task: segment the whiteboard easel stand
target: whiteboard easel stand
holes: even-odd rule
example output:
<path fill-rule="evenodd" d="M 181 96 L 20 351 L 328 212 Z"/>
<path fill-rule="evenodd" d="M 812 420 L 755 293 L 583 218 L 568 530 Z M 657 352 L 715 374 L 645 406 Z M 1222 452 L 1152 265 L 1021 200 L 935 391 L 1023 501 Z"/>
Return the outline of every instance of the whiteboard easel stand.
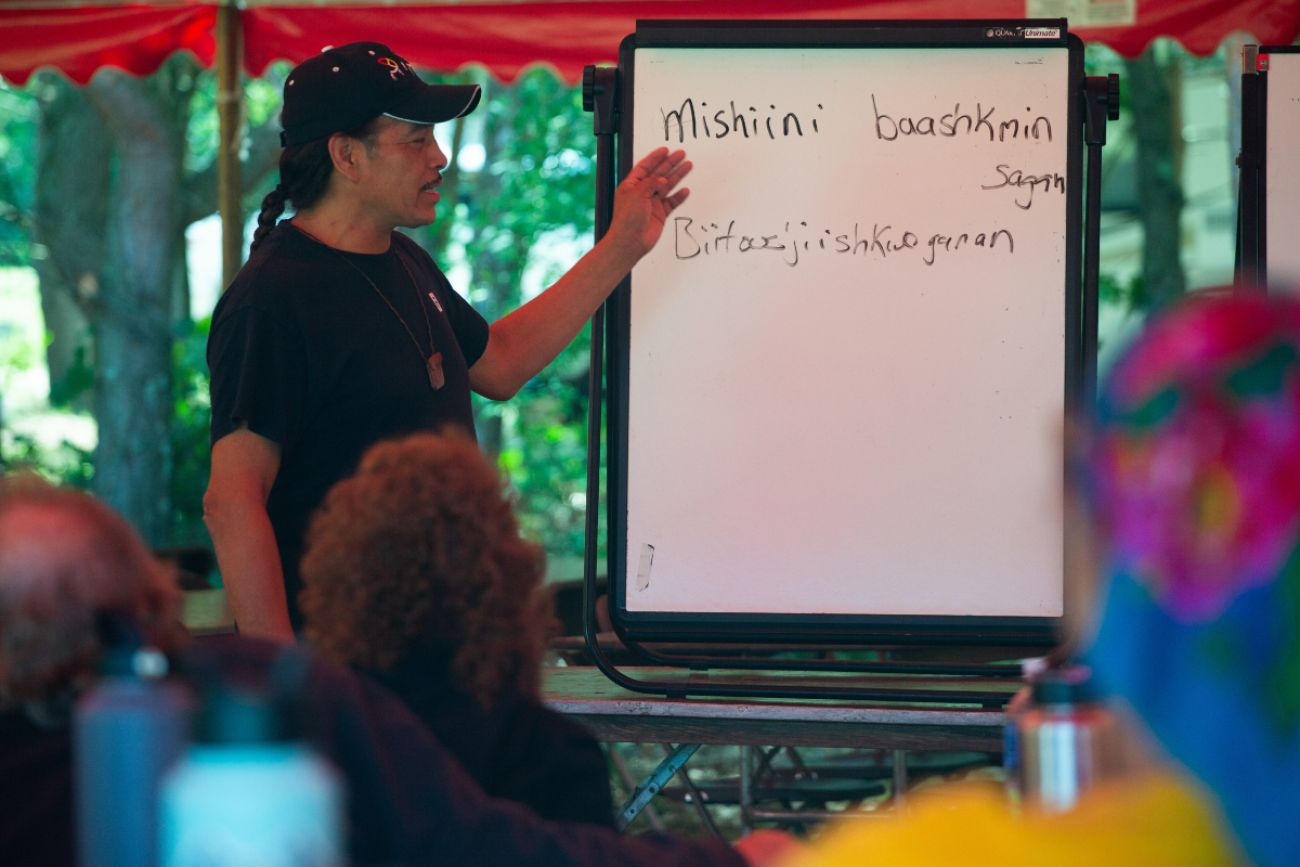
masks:
<path fill-rule="evenodd" d="M 1266 275 L 1265 164 L 1265 120 L 1266 78 L 1261 75 L 1259 45 L 1243 45 L 1242 88 L 1241 92 L 1242 110 L 1241 150 L 1236 159 L 1239 172 L 1238 211 L 1236 224 L 1235 289 L 1239 291 L 1253 291 L 1265 285 Z"/>
<path fill-rule="evenodd" d="M 1090 76 L 1085 78 L 1084 87 L 1085 108 L 1083 115 L 1087 166 L 1086 175 L 1085 223 L 1084 232 L 1083 332 L 1082 387 L 1085 401 L 1072 403 L 1090 414 L 1095 401 L 1097 372 L 1096 362 L 1098 341 L 1099 271 L 1099 250 L 1102 148 L 1106 142 L 1107 122 L 1119 119 L 1120 86 L 1119 75 L 1112 73 L 1106 76 Z"/>
<path fill-rule="evenodd" d="M 583 86 L 584 109 L 593 113 L 593 128 L 597 140 L 595 226 L 597 239 L 607 231 L 612 215 L 612 191 L 616 185 L 614 137 L 616 129 L 617 68 L 589 66 L 584 69 Z M 600 467 L 603 395 L 603 355 L 605 310 L 603 306 L 593 315 L 591 341 L 593 354 L 589 375 L 588 445 L 592 455 L 588 465 L 586 530 L 589 541 L 599 533 Z M 584 639 L 594 664 L 612 681 L 628 690 L 686 697 L 681 685 L 659 684 L 627 677 L 610 661 L 598 642 L 596 606 L 597 545 L 587 544 L 585 552 L 583 618 Z M 914 700 L 953 701 L 953 692 L 843 687 L 771 687 L 765 689 L 763 695 L 787 698 L 837 697 L 860 700 Z M 816 661 L 806 661 L 797 666 L 841 671 L 970 674 L 1005 677 L 1019 672 L 1010 666 L 940 666 L 900 663 L 844 663 L 816 665 Z M 625 642 L 632 653 L 649 661 L 696 668 L 722 667 L 775 669 L 782 666 L 771 660 L 729 660 L 701 657 L 675 657 L 659 655 L 635 642 Z M 694 694 L 748 696 L 755 694 L 752 686 L 713 684 Z M 1005 692 L 968 693 L 972 702 L 999 707 L 1006 701 Z"/>
<path fill-rule="evenodd" d="M 689 684 L 635 679 L 620 672 L 601 648 L 597 634 L 597 547 L 593 542 L 599 533 L 600 475 L 602 444 L 605 306 L 592 316 L 592 358 L 589 376 L 588 474 L 583 619 L 584 639 L 594 664 L 612 681 L 625 689 L 677 698 L 696 696 L 837 699 L 875 701 L 961 702 L 999 708 L 1006 702 L 1006 692 L 932 690 L 909 688 L 838 686 L 823 684 L 799 686 L 710 683 Z M 1082 395 L 1066 395 L 1072 405 L 1090 412 L 1095 398 L 1099 253 L 1101 147 L 1106 143 L 1106 121 L 1119 118 L 1119 76 L 1112 74 L 1104 77 L 1086 77 L 1083 90 L 1085 144 L 1087 148 L 1087 191 L 1083 238 L 1082 310 L 1067 310 L 1066 328 L 1081 334 Z M 1019 672 L 1015 665 L 751 659 L 660 654 L 624 637 L 624 643 L 633 655 L 654 663 L 700 670 L 712 668 L 964 675 L 1003 677 Z M 618 125 L 618 69 L 590 66 L 584 70 L 583 89 L 584 109 L 593 112 L 597 141 L 595 233 L 598 240 L 608 228 L 612 212 L 613 191 L 617 183 L 614 138 Z M 616 485 L 615 474 L 609 473 L 608 485 Z"/>

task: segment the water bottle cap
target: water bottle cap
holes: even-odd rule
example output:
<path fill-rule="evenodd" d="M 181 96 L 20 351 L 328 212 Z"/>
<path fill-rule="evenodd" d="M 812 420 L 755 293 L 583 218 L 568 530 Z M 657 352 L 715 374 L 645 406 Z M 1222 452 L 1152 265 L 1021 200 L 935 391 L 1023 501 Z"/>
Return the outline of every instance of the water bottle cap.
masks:
<path fill-rule="evenodd" d="M 295 648 L 278 649 L 274 660 L 268 668 L 224 669 L 212 652 L 196 651 L 187 658 L 191 679 L 197 684 L 201 699 L 192 736 L 196 743 L 215 745 L 245 745 L 281 743 L 304 740 L 308 731 L 308 687 L 311 664 L 309 656 Z"/>
<path fill-rule="evenodd" d="M 1032 681 L 1045 671 L 1048 670 L 1049 662 L 1047 658 L 1043 657 L 1029 657 L 1021 660 L 1021 674 L 1027 680 Z"/>
<path fill-rule="evenodd" d="M 271 691 L 218 682 L 207 684 L 195 722 L 193 740 L 197 743 L 212 745 L 243 745 L 290 742 L 302 739 L 304 726 L 297 702 Z"/>
<path fill-rule="evenodd" d="M 98 664 L 99 674 L 111 677 L 139 678 L 154 680 L 162 679 L 169 673 L 170 665 L 166 655 L 148 643 L 130 617 L 113 611 L 101 611 L 96 614 L 96 630 L 102 649 Z"/>

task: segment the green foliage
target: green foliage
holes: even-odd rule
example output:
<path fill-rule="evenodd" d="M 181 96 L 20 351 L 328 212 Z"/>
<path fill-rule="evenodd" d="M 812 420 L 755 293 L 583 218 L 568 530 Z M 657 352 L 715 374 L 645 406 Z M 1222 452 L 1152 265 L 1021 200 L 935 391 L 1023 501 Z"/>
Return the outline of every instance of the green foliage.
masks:
<path fill-rule="evenodd" d="M 65 440 L 56 443 L 51 446 L 42 444 L 37 438 L 27 434 L 14 433 L 10 436 L 0 457 L 0 471 L 25 470 L 36 472 L 52 482 L 85 490 L 90 488 L 93 475 L 93 453 Z"/>
<path fill-rule="evenodd" d="M 513 434 L 499 456 L 500 465 L 509 475 L 517 492 L 521 525 L 526 535 L 543 541 L 551 555 L 573 557 L 582 554 L 585 536 L 587 438 L 585 424 L 586 397 L 575 385 L 556 376 L 539 377 L 517 398 L 518 410 L 514 415 Z"/>
<path fill-rule="evenodd" d="M 469 274 L 467 284 L 458 287 L 490 321 L 510 311 L 562 274 L 578 254 L 589 247 L 594 215 L 594 150 L 590 116 L 582 110 L 580 92 L 543 69 L 533 69 L 509 87 L 478 73 L 441 78 L 442 82 L 473 80 L 484 88 L 483 101 L 458 139 L 483 148 L 482 168 L 468 172 L 462 159 L 450 214 L 440 214 L 438 222 L 416 235 L 447 268 Z M 541 542 L 553 559 L 571 560 L 582 555 L 585 535 L 587 373 L 590 347 L 588 328 L 558 358 L 507 404 L 475 399 L 475 410 L 481 431 L 494 431 L 496 436 L 483 436 L 486 447 L 497 449 L 500 463 L 518 493 L 520 521 L 526 535 Z"/>
<path fill-rule="evenodd" d="M 34 195 L 37 104 L 28 90 L 13 88 L 0 79 L 0 266 L 29 264 L 31 256 L 31 217 Z"/>
<path fill-rule="evenodd" d="M 210 466 L 209 432 L 210 420 L 209 378 L 205 357 L 206 346 L 211 320 L 207 317 L 197 322 L 184 321 L 177 326 L 173 355 L 173 395 L 174 411 L 171 433 L 172 456 L 171 489 L 173 523 L 171 534 L 173 544 L 210 546 L 210 539 L 202 519 L 202 497 L 206 488 Z"/>
<path fill-rule="evenodd" d="M 0 272 L 0 472 L 17 469 L 32 470 L 56 482 L 83 488 L 88 487 L 92 473 L 91 453 L 42 430 L 34 434 L 30 425 L 11 426 L 23 405 L 29 402 L 28 392 L 33 388 L 30 375 L 44 365 L 44 339 L 35 305 L 35 276 L 28 268 L 2 268 Z"/>
<path fill-rule="evenodd" d="M 460 289 L 490 320 L 505 314 L 560 275 L 591 242 L 594 195 L 594 166 L 590 116 L 582 111 L 579 91 L 538 68 L 508 87 L 475 70 L 442 79 L 479 82 L 486 90 L 481 108 L 463 123 L 460 141 L 483 148 L 483 167 L 448 180 L 454 191 L 435 225 L 413 233 L 458 280 Z M 496 450 L 517 491 L 524 531 L 545 545 L 554 558 L 580 556 L 584 545 L 586 448 L 586 376 L 590 339 L 585 330 L 558 360 L 507 403 L 475 402 L 486 445 Z M 175 326 L 172 443 L 172 541 L 176 544 L 206 544 L 200 506 L 209 470 L 208 434 L 210 411 L 204 352 L 209 322 L 182 319 Z M 148 85 L 174 95 L 172 119 L 183 133 L 186 171 L 204 172 L 214 160 L 218 133 L 214 77 L 185 58 L 172 58 Z M 17 213 L 31 214 L 37 105 L 28 93 L 0 87 L 0 107 L 15 99 L 23 111 L 6 112 L 0 135 L 0 210 L 9 202 Z M 6 460 L 34 460 L 62 480 L 85 486 L 92 477 L 91 455 L 65 442 L 52 452 L 33 441 L 12 439 Z M 285 69 L 277 67 L 265 79 L 245 82 L 245 104 L 251 126 L 275 117 Z M 93 388 L 94 374 L 88 339 L 65 377 L 53 385 L 51 402 L 69 407 Z M 10 247 L 0 218 L 0 260 L 26 260 L 29 252 L 16 241 Z M 16 236 L 25 245 L 31 230 L 25 225 Z M 265 189 L 249 198 L 253 208 Z"/>
<path fill-rule="evenodd" d="M 89 346 L 85 341 L 75 347 L 73 354 L 73 361 L 64 375 L 50 384 L 49 403 L 54 407 L 69 408 L 80 398 L 91 394 L 94 386 L 94 371 L 88 358 Z"/>
<path fill-rule="evenodd" d="M 186 152 L 184 165 L 186 170 L 192 172 L 201 170 L 215 161 L 219 144 L 219 121 L 215 75 L 209 73 L 194 75 L 189 101 L 189 109 L 185 131 Z"/>
<path fill-rule="evenodd" d="M 1143 313 L 1150 310 L 1157 303 L 1147 289 L 1146 282 L 1141 274 L 1137 272 L 1126 282 L 1107 274 L 1098 275 L 1099 298 L 1104 302 L 1111 302 L 1119 305 L 1127 312 Z"/>
<path fill-rule="evenodd" d="M 591 231 L 594 196 L 594 161 L 585 145 L 593 149 L 590 116 L 582 112 L 580 92 L 558 80 L 546 69 L 534 69 L 509 87 L 492 82 L 484 122 L 508 130 L 497 153 L 490 153 L 483 170 L 508 180 L 502 185 L 508 204 L 483 201 L 472 203 L 471 211 L 492 216 L 492 222 L 481 227 L 489 230 L 477 244 L 490 244 L 503 233 L 530 242 L 545 231 L 571 227 L 579 234 Z M 511 246 L 518 252 L 527 253 L 528 244 Z"/>

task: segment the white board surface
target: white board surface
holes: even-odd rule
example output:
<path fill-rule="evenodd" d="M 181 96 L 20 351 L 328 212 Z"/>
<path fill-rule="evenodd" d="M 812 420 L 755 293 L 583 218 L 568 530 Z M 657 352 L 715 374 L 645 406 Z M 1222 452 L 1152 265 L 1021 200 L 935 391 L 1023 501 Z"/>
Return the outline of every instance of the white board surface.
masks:
<path fill-rule="evenodd" d="M 1266 114 L 1267 126 L 1265 146 L 1266 186 L 1265 202 L 1267 233 L 1266 239 L 1267 279 L 1270 287 L 1287 291 L 1300 291 L 1300 202 L 1300 168 L 1297 164 L 1296 151 L 1300 136 L 1300 53 L 1279 52 L 1268 54 Z"/>
<path fill-rule="evenodd" d="M 1062 606 L 1061 432 L 1064 403 L 1068 50 L 1020 48 L 639 48 L 635 55 L 633 138 L 638 155 L 660 144 L 684 147 L 694 164 L 690 198 L 671 218 L 664 239 L 632 274 L 628 362 L 626 608 L 627 612 L 1056 617 Z"/>

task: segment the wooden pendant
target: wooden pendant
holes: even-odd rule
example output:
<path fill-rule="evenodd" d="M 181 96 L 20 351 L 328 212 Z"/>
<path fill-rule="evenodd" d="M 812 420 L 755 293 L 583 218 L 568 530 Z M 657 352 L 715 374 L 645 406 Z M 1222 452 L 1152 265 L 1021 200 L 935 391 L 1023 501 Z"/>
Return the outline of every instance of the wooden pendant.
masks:
<path fill-rule="evenodd" d="M 430 385 L 436 391 L 444 387 L 445 383 L 445 377 L 442 364 L 442 356 L 440 352 L 435 352 L 426 360 L 426 364 Z"/>

